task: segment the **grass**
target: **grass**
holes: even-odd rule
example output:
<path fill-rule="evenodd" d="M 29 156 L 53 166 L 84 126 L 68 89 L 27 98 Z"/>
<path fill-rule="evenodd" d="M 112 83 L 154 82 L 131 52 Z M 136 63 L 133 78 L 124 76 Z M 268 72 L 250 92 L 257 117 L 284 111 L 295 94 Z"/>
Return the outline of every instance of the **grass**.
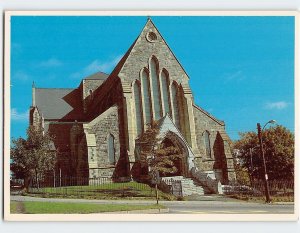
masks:
<path fill-rule="evenodd" d="M 10 212 L 13 213 L 18 213 L 17 206 L 18 203 L 14 201 L 11 201 L 10 204 Z"/>
<path fill-rule="evenodd" d="M 107 212 L 126 211 L 137 210 L 160 209 L 164 209 L 165 207 L 161 205 L 139 205 L 117 204 L 101 204 L 79 203 L 74 203 L 52 202 L 22 202 L 24 211 L 23 214 L 78 214 L 101 213 Z M 19 213 L 16 207 L 19 203 L 12 201 L 10 202 L 11 213 Z"/>
<path fill-rule="evenodd" d="M 95 185 L 85 186 L 72 186 L 60 187 L 54 188 L 55 187 L 35 189 L 26 195 L 41 197 L 58 198 L 72 198 L 95 199 L 108 199 L 113 200 L 120 199 L 151 200 L 155 199 L 155 189 L 146 184 L 134 182 L 129 182 L 127 183 L 111 183 Z M 159 200 L 176 200 L 176 197 L 174 195 L 165 193 L 159 191 Z"/>

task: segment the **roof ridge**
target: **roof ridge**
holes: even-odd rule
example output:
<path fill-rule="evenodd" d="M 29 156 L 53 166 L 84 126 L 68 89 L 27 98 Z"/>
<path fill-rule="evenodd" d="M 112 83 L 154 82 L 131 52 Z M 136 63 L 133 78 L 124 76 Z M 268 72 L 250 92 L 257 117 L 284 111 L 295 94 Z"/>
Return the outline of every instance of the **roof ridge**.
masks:
<path fill-rule="evenodd" d="M 150 17 L 147 21 L 148 24 L 148 22 L 152 23 L 153 26 L 159 34 L 169 50 L 174 57 L 177 62 L 183 71 L 186 75 L 189 80 L 190 78 L 186 71 L 175 55 L 174 53 L 164 38 L 154 23 Z"/>
<path fill-rule="evenodd" d="M 78 88 L 55 88 L 57 87 L 51 88 L 37 87 L 33 87 L 36 89 L 50 89 L 48 90 L 59 89 L 70 90 L 74 90 Z"/>
<path fill-rule="evenodd" d="M 194 108 L 195 107 L 202 112 L 212 119 L 218 123 L 223 126 L 225 126 L 225 125 L 224 121 L 220 120 L 219 120 L 212 115 L 208 112 L 206 111 L 202 108 L 194 103 L 193 104 Z"/>
<path fill-rule="evenodd" d="M 98 72 L 93 73 L 84 77 L 84 78 L 81 79 L 84 80 L 99 80 L 103 79 L 103 80 L 107 79 L 110 75 L 111 74 L 108 74 L 102 71 L 98 71 Z M 102 74 L 106 76 L 106 77 L 91 78 L 88 77 L 96 76 L 98 74 Z"/>
<path fill-rule="evenodd" d="M 136 43 L 139 37 L 139 35 L 134 41 L 132 44 L 121 59 L 120 60 L 111 73 L 107 79 L 108 79 L 112 76 L 118 75 L 119 73 L 122 69 L 132 49 Z"/>

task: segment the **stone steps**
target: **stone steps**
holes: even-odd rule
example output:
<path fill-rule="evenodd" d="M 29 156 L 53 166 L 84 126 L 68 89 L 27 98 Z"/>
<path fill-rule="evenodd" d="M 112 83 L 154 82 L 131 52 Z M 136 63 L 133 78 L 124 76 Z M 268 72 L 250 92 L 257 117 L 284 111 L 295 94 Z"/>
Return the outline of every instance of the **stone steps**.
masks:
<path fill-rule="evenodd" d="M 188 196 L 196 194 L 199 195 L 204 195 L 204 188 L 200 185 L 192 180 L 191 178 L 187 178 L 182 176 L 176 176 L 172 177 L 163 177 L 162 180 L 165 181 L 169 181 L 173 180 L 176 181 L 180 180 L 181 182 L 182 188 L 182 192 L 183 196 Z"/>

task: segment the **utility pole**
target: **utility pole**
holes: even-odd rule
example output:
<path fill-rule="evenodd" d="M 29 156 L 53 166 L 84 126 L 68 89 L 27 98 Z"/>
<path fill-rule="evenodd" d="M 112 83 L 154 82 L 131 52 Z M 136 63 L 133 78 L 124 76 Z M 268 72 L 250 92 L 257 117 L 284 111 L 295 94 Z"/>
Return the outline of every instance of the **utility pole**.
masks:
<path fill-rule="evenodd" d="M 265 157 L 263 147 L 262 136 L 262 132 L 260 123 L 257 123 L 258 137 L 260 146 L 260 150 L 263 162 L 263 166 L 264 172 L 263 177 L 265 189 L 266 203 L 270 203 L 271 202 L 269 190 L 268 177 L 267 173 Z"/>
<path fill-rule="evenodd" d="M 159 201 L 158 192 L 158 185 L 156 182 L 155 186 L 156 194 L 156 203 L 158 206 L 158 199 Z"/>
<path fill-rule="evenodd" d="M 60 188 L 62 186 L 62 182 L 61 179 L 62 179 L 61 175 L 62 175 L 61 169 L 60 167 L 59 172 L 60 176 L 59 174 L 60 178 Z"/>
<path fill-rule="evenodd" d="M 54 184 L 53 182 L 54 185 L 52 186 L 56 187 L 56 175 L 55 177 L 56 173 L 55 175 L 55 169 L 53 169 L 54 173 L 54 178 L 53 176 L 54 180 Z"/>
<path fill-rule="evenodd" d="M 253 163 L 253 148 L 251 148 L 249 149 L 250 155 L 251 168 L 250 179 L 251 185 L 253 185 L 253 174 L 254 170 Z"/>

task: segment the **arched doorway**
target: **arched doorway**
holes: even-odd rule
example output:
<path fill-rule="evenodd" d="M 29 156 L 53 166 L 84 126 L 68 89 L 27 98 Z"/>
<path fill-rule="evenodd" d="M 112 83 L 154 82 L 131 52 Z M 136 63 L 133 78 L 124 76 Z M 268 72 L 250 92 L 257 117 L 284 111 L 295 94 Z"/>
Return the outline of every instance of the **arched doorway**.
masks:
<path fill-rule="evenodd" d="M 180 176 L 186 176 L 188 175 L 187 162 L 187 149 L 184 143 L 178 136 L 171 132 L 170 131 L 162 141 L 162 148 L 173 147 L 175 147 L 180 154 L 181 154 L 181 158 L 177 158 L 173 161 L 175 168 L 176 166 L 177 171 L 173 173 L 170 173 L 160 174 L 161 177 Z"/>

